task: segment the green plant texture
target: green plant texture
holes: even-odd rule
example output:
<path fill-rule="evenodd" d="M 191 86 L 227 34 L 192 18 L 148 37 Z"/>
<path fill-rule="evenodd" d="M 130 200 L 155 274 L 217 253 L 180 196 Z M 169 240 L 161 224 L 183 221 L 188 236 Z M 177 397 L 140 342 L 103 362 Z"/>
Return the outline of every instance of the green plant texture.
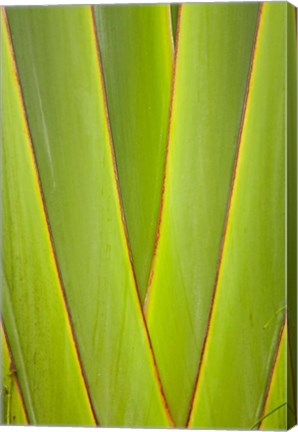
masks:
<path fill-rule="evenodd" d="M 1 9 L 1 418 L 1 423 L 10 424 L 235 429 L 286 429 L 296 424 L 297 351 L 296 306 L 296 198 L 297 76 L 296 8 L 284 2 L 268 3 L 215 3 L 105 6 L 9 7 Z"/>

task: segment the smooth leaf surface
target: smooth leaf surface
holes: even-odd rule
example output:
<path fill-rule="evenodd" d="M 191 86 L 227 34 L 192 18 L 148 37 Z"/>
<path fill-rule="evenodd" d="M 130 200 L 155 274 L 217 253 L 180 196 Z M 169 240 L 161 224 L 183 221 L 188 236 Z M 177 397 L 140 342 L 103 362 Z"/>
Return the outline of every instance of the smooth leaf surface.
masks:
<path fill-rule="evenodd" d="M 129 258 L 115 178 L 111 146 L 105 108 L 102 80 L 98 59 L 95 30 L 90 7 L 9 8 L 8 15 L 20 78 L 21 82 L 50 225 L 80 352 L 95 411 L 101 425 L 124 425 L 165 426 L 170 423 L 161 393 L 144 325 Z"/>
<path fill-rule="evenodd" d="M 234 185 L 228 217 L 228 222 L 213 309 L 205 351 L 201 367 L 190 423 L 190 427 L 248 428 L 253 426 L 261 416 L 263 409 L 266 387 L 273 366 L 274 356 L 278 345 L 280 329 L 285 313 L 285 122 L 281 121 L 285 116 L 285 75 L 286 55 L 285 49 L 286 23 L 286 4 L 263 3 L 252 70 Z"/>
<path fill-rule="evenodd" d="M 173 51 L 169 5 L 124 5 L 120 7 L 110 6 L 95 6 L 94 10 L 105 83 L 107 102 L 124 211 L 136 277 L 142 303 L 146 292 L 154 244 L 160 202 L 169 112 L 172 72 Z"/>
<path fill-rule="evenodd" d="M 296 312 L 296 174 L 297 56 L 295 8 L 285 3 L 204 4 L 49 7 L 6 8 L 1 19 L 1 202 L 2 206 L 1 331 L 1 420 L 6 423 L 156 427 L 186 426 L 191 428 L 272 429 L 291 427 L 296 421 L 297 343 Z"/>
<path fill-rule="evenodd" d="M 3 319 L 7 329 L 7 333 L 30 422 L 42 424 L 67 424 L 90 425 L 94 424 L 69 326 L 56 267 L 53 259 L 52 248 L 43 211 L 42 201 L 22 105 L 20 97 L 6 25 L 2 14 L 2 44 L 3 68 L 2 145 L 3 261 L 3 276 L 1 282 Z"/>
<path fill-rule="evenodd" d="M 258 4 L 208 4 L 192 5 L 182 4 L 178 26 L 177 59 L 171 123 L 163 209 L 158 247 L 152 270 L 152 279 L 147 301 L 147 321 L 162 380 L 171 411 L 178 426 L 184 426 L 187 418 L 205 333 L 215 277 L 222 236 L 239 131 L 258 13 Z"/>

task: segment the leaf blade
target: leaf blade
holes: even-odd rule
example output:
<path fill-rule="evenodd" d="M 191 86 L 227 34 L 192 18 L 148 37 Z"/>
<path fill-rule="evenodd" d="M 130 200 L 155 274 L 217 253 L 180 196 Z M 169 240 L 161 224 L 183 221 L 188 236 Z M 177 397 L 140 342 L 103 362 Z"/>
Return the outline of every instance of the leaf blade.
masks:
<path fill-rule="evenodd" d="M 138 288 L 142 303 L 145 296 L 154 244 L 161 190 L 171 89 L 173 51 L 170 19 L 168 5 L 125 5 L 121 8 L 113 6 L 94 6 L 94 12 L 106 90 L 108 108 L 124 212 L 125 216 Z"/>
<path fill-rule="evenodd" d="M 34 159 L 31 149 L 30 140 L 17 79 L 5 13 L 1 13 L 2 25 L 3 85 L 3 216 L 4 220 L 3 233 L 3 248 L 4 256 L 2 284 L 3 288 L 3 316 L 11 346 L 24 395 L 24 399 L 30 420 L 42 423 L 69 423 L 73 419 L 80 424 L 94 424 L 92 415 L 82 379 L 74 345 L 71 340 L 71 334 L 67 315 L 64 310 L 59 280 L 53 257 L 50 239 L 46 224 Z M 56 402 L 60 393 L 50 385 L 52 376 L 68 389 L 60 399 L 60 407 Z M 64 343 L 64 355 L 60 355 L 54 347 L 60 340 L 60 347 Z M 43 311 L 35 314 L 35 332 L 33 325 L 31 310 L 38 310 L 39 306 Z M 62 329 L 55 322 L 49 327 L 49 322 L 55 315 L 60 321 Z M 40 368 L 34 372 L 30 365 L 39 360 Z M 37 278 L 35 275 L 35 268 L 43 268 Z M 73 401 L 73 392 L 79 394 Z M 49 348 L 48 355 L 44 353 Z M 52 308 L 47 307 L 52 303 Z M 29 258 L 33 254 L 34 259 Z"/>
<path fill-rule="evenodd" d="M 201 378 L 198 384 L 190 426 L 194 427 L 198 425 L 206 427 L 211 423 L 215 427 L 219 424 L 223 427 L 251 427 L 260 417 L 259 395 L 265 392 L 266 384 L 264 377 L 268 376 L 278 341 L 278 335 L 283 317 L 285 272 L 284 263 L 285 243 L 284 209 L 285 203 L 285 160 L 284 147 L 285 125 L 279 120 L 285 116 L 285 96 L 284 92 L 285 72 L 285 53 L 284 49 L 285 33 L 284 6 L 263 4 L 260 27 L 247 110 L 243 131 L 238 167 L 223 257 L 213 315 L 206 346 L 206 354 L 203 360 Z M 222 406 L 215 419 L 211 417 L 215 404 Z M 268 81 L 268 70 L 275 70 Z M 265 143 L 270 143 L 270 153 L 268 153 Z M 270 324 L 264 322 L 264 316 L 268 317 Z M 259 188 L 251 187 L 253 181 Z M 224 342 L 218 346 L 219 337 Z M 215 358 L 217 358 L 217 369 L 215 369 Z M 249 386 L 250 392 L 245 391 Z"/>
<path fill-rule="evenodd" d="M 112 151 L 105 109 L 104 91 L 98 61 L 91 7 L 9 9 L 9 18 L 32 135 L 53 238 L 80 351 L 95 409 L 102 425 L 168 425 L 170 421 L 160 387 L 141 311 L 130 263 L 114 171 Z M 31 48 L 26 52 L 26 45 Z"/>
<path fill-rule="evenodd" d="M 164 203 L 159 239 L 149 292 L 147 315 L 148 326 L 168 401 L 179 425 L 185 425 L 206 325 L 214 281 L 222 231 L 237 140 L 235 132 L 239 127 L 249 65 L 249 57 L 252 47 L 258 9 L 258 5 L 240 7 L 231 5 L 182 5 L 178 37 L 176 75 L 174 89 L 172 122 L 170 128 L 169 151 L 165 184 Z M 225 61 L 231 53 L 234 57 L 233 64 Z M 217 34 L 210 30 L 214 24 L 219 30 Z M 226 98 L 230 91 L 229 111 Z M 229 32 L 224 30 L 228 24 Z"/>

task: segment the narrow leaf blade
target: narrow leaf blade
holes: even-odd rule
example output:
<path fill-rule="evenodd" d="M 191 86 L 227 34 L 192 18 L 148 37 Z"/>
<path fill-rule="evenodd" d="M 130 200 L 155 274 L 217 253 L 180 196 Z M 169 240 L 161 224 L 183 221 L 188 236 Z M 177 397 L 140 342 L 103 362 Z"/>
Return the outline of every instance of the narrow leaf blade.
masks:
<path fill-rule="evenodd" d="M 107 102 L 119 179 L 120 188 L 136 278 L 142 303 L 145 297 L 154 245 L 160 201 L 166 143 L 171 88 L 173 51 L 169 5 L 124 5 L 120 7 L 114 6 L 95 6 L 94 11 L 106 90 Z"/>

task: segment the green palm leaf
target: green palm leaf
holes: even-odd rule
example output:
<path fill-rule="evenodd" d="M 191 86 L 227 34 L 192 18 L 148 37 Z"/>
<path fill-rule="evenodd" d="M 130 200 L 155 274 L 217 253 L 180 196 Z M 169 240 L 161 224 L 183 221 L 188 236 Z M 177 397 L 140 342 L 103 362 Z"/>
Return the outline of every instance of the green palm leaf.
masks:
<path fill-rule="evenodd" d="M 284 147 L 285 123 L 277 120 L 285 117 L 285 60 L 284 56 L 285 34 L 284 5 L 273 9 L 264 4 L 261 10 L 246 104 L 228 213 L 227 224 L 209 327 L 209 331 L 197 386 L 193 412 L 190 419 L 190 425 L 217 426 L 244 428 L 246 424 L 254 424 L 256 417 L 260 416 L 258 396 L 266 386 L 268 365 L 271 364 L 284 315 L 285 245 L 285 182 L 285 151 Z M 222 411 L 215 423 L 211 407 L 220 404 Z M 250 402 L 254 391 L 254 405 Z M 265 144 L 270 142 L 270 152 Z M 251 387 L 247 393 L 248 383 Z M 275 227 L 273 236 L 271 230 Z M 273 87 L 276 91 L 272 94 Z"/>
<path fill-rule="evenodd" d="M 296 75 L 295 8 L 285 3 L 225 3 L 135 6 L 13 7 L 1 12 L 2 231 L 1 422 L 25 424 L 214 428 L 284 429 L 296 423 L 296 154 Z"/>
<path fill-rule="evenodd" d="M 244 101 L 258 14 L 258 4 L 244 4 L 240 5 L 222 4 L 215 8 L 211 5 L 183 5 L 178 25 L 176 67 L 171 124 L 170 128 L 164 199 L 158 246 L 152 269 L 151 281 L 147 298 L 147 317 L 149 329 L 169 404 L 178 425 L 182 426 L 186 423 L 204 338 L 216 275 L 229 192 L 241 118 L 241 112 Z M 208 47 L 210 51 L 208 61 L 204 61 Z M 233 62 L 226 61 L 232 51 Z M 221 31 L 212 33 L 213 25 Z M 227 26 L 230 32 L 223 32 Z M 194 58 L 197 66 L 193 67 Z"/>
<path fill-rule="evenodd" d="M 27 124 L 8 33 L 7 23 L 3 21 L 2 29 L 3 51 L 3 137 L 3 217 L 5 221 L 3 232 L 3 249 L 4 255 L 2 283 L 3 291 L 3 318 L 7 328 L 7 333 L 13 355 L 30 421 L 34 423 L 56 422 L 60 424 L 69 424 L 73 422 L 80 424 L 92 424 L 93 418 L 79 366 L 79 360 L 69 324 L 69 318 L 65 308 L 58 270 L 46 219 L 32 145 Z M 51 385 L 53 377 L 66 390 L 61 398 L 61 388 Z M 60 355 L 63 346 L 64 356 Z M 73 393 L 78 396 L 73 400 Z"/>
<path fill-rule="evenodd" d="M 140 416 L 151 425 L 167 425 L 167 419 L 145 328 L 140 311 L 137 294 L 129 259 L 119 205 L 100 73 L 91 10 L 80 8 L 36 8 L 16 9 L 9 11 L 8 17 L 18 65 L 33 143 L 40 143 L 34 149 L 43 191 L 49 226 L 56 256 L 60 263 L 59 280 L 64 287 L 65 304 L 54 299 L 46 299 L 48 304 L 52 304 L 57 326 L 62 324 L 55 306 L 60 304 L 63 313 L 69 309 L 76 339 L 84 367 L 88 392 L 92 393 L 91 403 L 100 424 L 133 425 L 141 424 Z M 60 417 L 36 418 L 31 414 L 30 421 L 44 423 L 63 423 Z M 66 408 L 62 411 L 71 416 L 73 411 L 82 416 L 82 422 L 89 423 L 82 409 L 72 404 L 72 409 Z M 24 283 L 30 292 L 34 280 L 40 286 L 40 276 L 37 271 Z M 46 403 L 48 393 L 52 394 L 49 384 L 41 388 Z M 61 349 L 65 350 L 63 340 L 68 338 L 60 331 L 61 342 L 53 341 Z M 47 376 L 59 382 L 58 371 L 53 372 Z M 68 109 L 68 121 L 62 121 L 66 102 Z M 24 321 L 21 313 L 14 310 L 15 300 L 12 307 L 13 314 Z M 70 36 L 69 43 L 61 43 L 62 34 Z M 64 422 L 77 424 L 79 420 L 71 417 Z M 12 257 L 11 266 L 16 261 L 4 248 L 6 258 Z M 49 410 L 39 404 L 41 411 L 48 416 Z M 35 351 L 37 344 L 31 341 L 27 343 Z M 32 306 L 27 309 L 29 326 Z M 91 120 L 96 129 L 92 131 L 88 125 Z M 69 394 L 83 394 L 78 390 L 72 390 Z M 32 49 L 28 54 L 25 48 L 28 43 Z M 73 27 L 78 29 L 76 39 L 73 33 Z M 65 376 L 66 372 L 60 367 L 59 373 Z M 28 230 L 35 225 L 26 223 Z M 35 395 L 39 397 L 34 388 L 30 393 Z M 35 334 L 27 330 L 28 334 L 33 338 Z M 88 112 L 88 123 L 83 119 Z M 41 252 L 34 252 L 37 257 L 41 256 Z M 29 71 L 34 62 L 34 72 Z M 28 240 L 23 244 L 30 245 L 28 232 Z M 39 298 L 31 294 L 35 302 Z M 93 243 L 94 235 L 99 239 Z M 69 359 L 67 352 L 63 360 Z M 49 349 L 46 342 L 43 349 Z M 140 411 L 139 402 L 144 407 Z M 40 310 L 47 309 L 45 304 Z M 73 374 L 69 367 L 68 374 Z M 69 71 L 73 71 L 70 79 Z"/>

